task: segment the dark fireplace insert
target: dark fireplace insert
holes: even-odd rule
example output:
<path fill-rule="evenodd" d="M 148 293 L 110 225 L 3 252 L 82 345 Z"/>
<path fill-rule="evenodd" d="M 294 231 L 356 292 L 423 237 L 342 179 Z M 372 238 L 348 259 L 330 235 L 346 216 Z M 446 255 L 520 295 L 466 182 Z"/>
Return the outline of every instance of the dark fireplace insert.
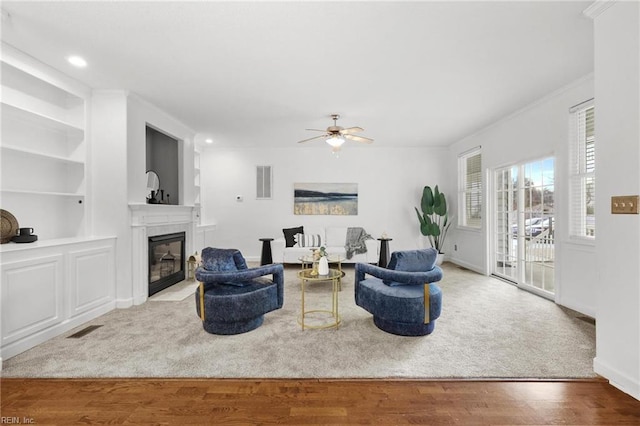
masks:
<path fill-rule="evenodd" d="M 149 237 L 148 242 L 149 264 L 149 296 L 169 287 L 185 279 L 185 232 Z"/>

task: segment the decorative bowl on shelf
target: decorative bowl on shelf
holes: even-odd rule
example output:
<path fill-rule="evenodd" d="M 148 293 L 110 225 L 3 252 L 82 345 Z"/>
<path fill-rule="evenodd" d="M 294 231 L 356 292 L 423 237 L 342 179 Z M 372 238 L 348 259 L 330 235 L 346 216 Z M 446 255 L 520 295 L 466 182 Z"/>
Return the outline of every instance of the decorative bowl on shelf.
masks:
<path fill-rule="evenodd" d="M 18 223 L 16 219 L 8 210 L 0 209 L 1 225 L 1 232 L 0 243 L 2 244 L 9 243 L 12 239 L 16 235 L 19 228 Z"/>

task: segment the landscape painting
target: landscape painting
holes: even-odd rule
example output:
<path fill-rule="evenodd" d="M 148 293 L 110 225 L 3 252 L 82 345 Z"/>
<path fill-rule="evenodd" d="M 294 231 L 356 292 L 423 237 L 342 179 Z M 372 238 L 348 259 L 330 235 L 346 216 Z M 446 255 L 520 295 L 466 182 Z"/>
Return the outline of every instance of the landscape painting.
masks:
<path fill-rule="evenodd" d="M 358 215 L 358 183 L 294 183 L 294 215 Z"/>

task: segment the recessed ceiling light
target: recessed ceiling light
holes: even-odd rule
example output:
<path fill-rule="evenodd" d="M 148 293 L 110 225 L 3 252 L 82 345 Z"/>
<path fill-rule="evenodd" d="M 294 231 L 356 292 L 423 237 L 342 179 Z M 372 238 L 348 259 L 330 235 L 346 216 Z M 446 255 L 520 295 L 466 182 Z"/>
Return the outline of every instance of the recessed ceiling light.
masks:
<path fill-rule="evenodd" d="M 76 67 L 81 68 L 83 68 L 87 66 L 87 64 L 86 60 L 79 56 L 69 56 L 67 59 L 69 63 Z"/>
<path fill-rule="evenodd" d="M 213 142 L 214 141 L 210 138 L 207 138 L 206 140 L 205 138 L 205 142 L 208 144 L 212 144 Z"/>

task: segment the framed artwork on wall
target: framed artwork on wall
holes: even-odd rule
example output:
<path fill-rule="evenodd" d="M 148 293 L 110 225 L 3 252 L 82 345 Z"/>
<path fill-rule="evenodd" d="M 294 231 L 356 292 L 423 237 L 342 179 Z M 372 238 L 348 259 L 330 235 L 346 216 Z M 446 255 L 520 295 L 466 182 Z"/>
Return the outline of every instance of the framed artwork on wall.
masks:
<path fill-rule="evenodd" d="M 358 215 L 358 183 L 294 183 L 294 215 Z"/>

